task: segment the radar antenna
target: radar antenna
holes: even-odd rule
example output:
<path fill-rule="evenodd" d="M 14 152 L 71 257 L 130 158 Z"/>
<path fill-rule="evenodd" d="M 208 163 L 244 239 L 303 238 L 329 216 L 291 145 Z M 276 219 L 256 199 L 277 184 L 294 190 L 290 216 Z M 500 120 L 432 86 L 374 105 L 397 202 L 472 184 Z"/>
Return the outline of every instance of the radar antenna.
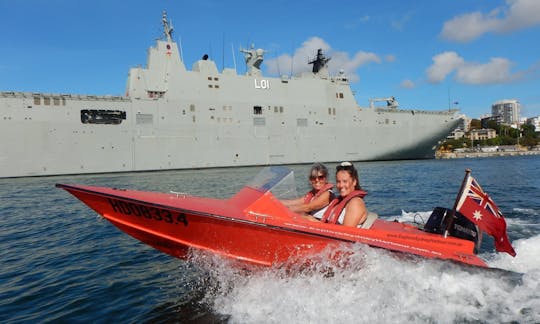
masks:
<path fill-rule="evenodd" d="M 369 99 L 370 104 L 370 108 L 375 108 L 374 103 L 375 102 L 386 102 L 387 104 L 387 108 L 392 109 L 396 109 L 400 106 L 394 96 L 390 96 L 392 97 L 382 98 L 373 98 Z"/>
<path fill-rule="evenodd" d="M 315 74 L 322 70 L 324 68 L 325 68 L 328 62 L 332 58 L 326 58 L 322 51 L 322 49 L 318 49 L 317 53 L 316 58 L 311 61 L 307 62 L 310 64 L 313 64 L 312 72 Z"/>
<path fill-rule="evenodd" d="M 241 48 L 240 51 L 244 54 L 244 58 L 248 69 L 247 75 L 261 75 L 260 66 L 264 59 L 264 55 L 268 51 L 261 49 L 256 49 L 252 43 L 249 49 L 245 49 Z"/>
<path fill-rule="evenodd" d="M 163 14 L 162 22 L 164 29 L 164 33 L 166 37 L 168 42 L 172 42 L 172 34 L 174 29 L 172 25 L 172 21 L 170 22 L 167 21 L 167 14 L 165 10 L 164 9 Z"/>

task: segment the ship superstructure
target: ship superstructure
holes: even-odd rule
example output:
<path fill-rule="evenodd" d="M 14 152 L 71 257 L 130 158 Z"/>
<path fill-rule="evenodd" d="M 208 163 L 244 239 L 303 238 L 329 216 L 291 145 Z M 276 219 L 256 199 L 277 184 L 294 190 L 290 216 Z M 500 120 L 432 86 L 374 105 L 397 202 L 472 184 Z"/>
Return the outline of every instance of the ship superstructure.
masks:
<path fill-rule="evenodd" d="M 188 70 L 172 37 L 172 28 L 163 14 L 164 37 L 149 49 L 147 66 L 130 68 L 125 96 L 99 96 L 11 92 L 0 92 L 0 177 L 9 177 L 219 167 L 340 161 L 344 160 L 357 161 L 432 158 L 436 144 L 457 126 L 456 111 L 401 110 L 393 100 L 385 107 L 360 107 L 355 100 L 347 76 L 342 72 L 335 76 L 330 76 L 326 65 L 329 59 L 320 50 L 312 62 L 314 71 L 297 76 L 267 77 L 259 70 L 266 51 L 252 47 L 242 50 L 247 66 L 247 74 L 238 74 L 235 69 L 226 68 L 220 72 L 215 63 L 205 55 Z"/>

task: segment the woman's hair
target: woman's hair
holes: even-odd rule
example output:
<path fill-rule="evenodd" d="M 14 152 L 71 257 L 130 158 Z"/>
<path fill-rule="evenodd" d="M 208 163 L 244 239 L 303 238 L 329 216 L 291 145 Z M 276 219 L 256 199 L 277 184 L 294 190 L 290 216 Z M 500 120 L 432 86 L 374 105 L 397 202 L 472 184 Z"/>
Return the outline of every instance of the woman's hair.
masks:
<path fill-rule="evenodd" d="M 319 175 L 319 173 L 323 175 L 324 177 L 328 178 L 328 169 L 321 163 L 314 163 L 311 168 L 310 174 L 310 178 L 315 177 Z"/>
<path fill-rule="evenodd" d="M 354 166 L 351 162 L 342 162 L 336 166 L 336 176 L 339 171 L 344 171 L 348 172 L 351 177 L 356 180 L 356 183 L 355 190 L 362 190 L 360 186 L 360 183 L 357 169 Z"/>

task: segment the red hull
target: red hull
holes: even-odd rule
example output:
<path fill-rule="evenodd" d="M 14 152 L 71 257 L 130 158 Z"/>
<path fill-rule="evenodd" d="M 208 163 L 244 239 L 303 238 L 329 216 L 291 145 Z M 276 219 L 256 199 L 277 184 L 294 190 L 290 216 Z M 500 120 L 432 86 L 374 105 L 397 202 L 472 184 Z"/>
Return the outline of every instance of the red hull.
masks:
<path fill-rule="evenodd" d="M 396 251 L 414 254 L 429 258 L 446 259 L 477 266 L 487 267 L 486 263 L 474 254 L 474 242 L 425 232 L 414 226 L 402 223 L 376 220 L 369 230 L 308 221 L 287 209 L 269 192 L 262 192 L 247 186 L 231 199 L 223 200 L 172 194 L 156 193 L 98 187 L 63 185 L 58 183 L 58 187 L 65 189 L 111 222 L 120 229 L 141 241 L 175 257 L 184 258 L 188 256 L 191 248 L 206 251 L 248 263 L 267 266 L 281 265 L 294 260 L 316 254 L 330 245 L 361 243 Z"/>

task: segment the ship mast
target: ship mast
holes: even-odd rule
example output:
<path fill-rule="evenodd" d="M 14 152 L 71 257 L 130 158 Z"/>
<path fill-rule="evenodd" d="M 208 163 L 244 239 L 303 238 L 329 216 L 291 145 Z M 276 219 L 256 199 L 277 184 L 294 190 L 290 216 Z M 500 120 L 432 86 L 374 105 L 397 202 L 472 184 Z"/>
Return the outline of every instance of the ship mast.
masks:
<path fill-rule="evenodd" d="M 172 34 L 173 30 L 172 21 L 170 24 L 167 20 L 167 15 L 166 11 L 163 11 L 163 16 L 162 21 L 164 29 L 164 33 L 169 43 L 172 42 Z"/>
<path fill-rule="evenodd" d="M 316 57 L 312 60 L 307 63 L 309 64 L 313 64 L 312 72 L 315 74 L 319 73 L 321 71 L 327 67 L 328 60 L 329 62 L 331 58 L 328 58 L 323 54 L 322 49 L 318 49 Z"/>

